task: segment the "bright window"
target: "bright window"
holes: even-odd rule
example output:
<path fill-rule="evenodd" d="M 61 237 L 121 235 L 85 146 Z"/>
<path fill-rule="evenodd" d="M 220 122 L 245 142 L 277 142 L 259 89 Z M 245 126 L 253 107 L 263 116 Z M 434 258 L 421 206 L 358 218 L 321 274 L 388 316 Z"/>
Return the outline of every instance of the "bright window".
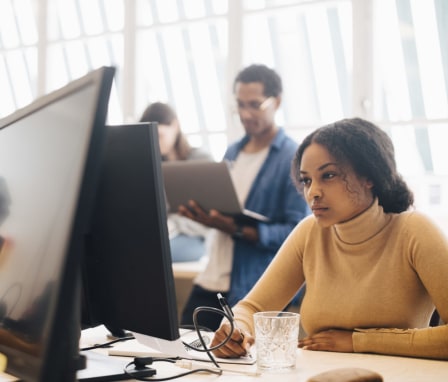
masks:
<path fill-rule="evenodd" d="M 415 192 L 418 207 L 438 219 L 448 231 L 448 164 L 444 147 L 448 134 L 448 2 L 444 0 L 306 0 L 38 0 L 4 0 L 0 5 L 0 118 L 25 105 L 40 95 L 57 88 L 99 66 L 115 65 L 117 72 L 109 109 L 109 123 L 136 122 L 146 106 L 153 101 L 167 101 L 177 109 L 182 127 L 193 144 L 209 149 L 218 161 L 229 143 L 244 132 L 231 111 L 232 98 L 231 85 L 235 72 L 250 63 L 264 63 L 276 69 L 284 80 L 284 98 L 277 122 L 298 140 L 314 128 L 337 119 L 358 115 L 376 122 L 390 134 L 395 143 L 398 167 Z"/>

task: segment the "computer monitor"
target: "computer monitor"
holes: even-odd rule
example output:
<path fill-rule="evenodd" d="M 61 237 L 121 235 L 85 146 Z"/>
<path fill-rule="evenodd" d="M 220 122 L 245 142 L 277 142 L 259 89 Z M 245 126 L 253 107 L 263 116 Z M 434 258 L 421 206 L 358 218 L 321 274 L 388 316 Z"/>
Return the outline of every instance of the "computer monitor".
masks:
<path fill-rule="evenodd" d="M 179 338 L 179 333 L 174 282 L 167 224 L 166 204 L 163 183 L 157 123 L 141 123 L 132 125 L 109 126 L 102 164 L 97 196 L 91 221 L 91 229 L 85 241 L 86 247 L 83 278 L 84 304 L 82 323 L 84 328 L 104 324 L 111 332 L 120 334 L 121 329 L 171 341 Z"/>
<path fill-rule="evenodd" d="M 105 138 L 105 122 L 110 91 L 113 79 L 114 68 L 104 67 L 94 71 L 56 91 L 44 96 L 0 121 L 0 348 L 0 352 L 7 357 L 7 373 L 24 381 L 76 381 L 76 368 L 82 367 L 82 359 L 79 355 L 79 322 L 80 296 L 79 289 L 80 235 L 84 233 L 98 170 L 98 161 Z"/>

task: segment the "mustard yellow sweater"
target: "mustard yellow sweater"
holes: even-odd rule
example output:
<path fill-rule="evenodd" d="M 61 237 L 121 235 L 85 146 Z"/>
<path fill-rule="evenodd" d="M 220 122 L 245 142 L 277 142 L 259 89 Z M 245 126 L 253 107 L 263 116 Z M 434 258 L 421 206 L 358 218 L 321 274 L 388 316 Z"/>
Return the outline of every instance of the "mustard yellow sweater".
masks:
<path fill-rule="evenodd" d="M 376 201 L 368 210 L 351 221 L 328 228 L 320 228 L 312 215 L 305 219 L 293 230 L 264 274 L 248 295 L 234 309 L 238 323 L 253 333 L 252 314 L 257 311 L 280 310 L 287 304 L 306 279 L 307 291 L 301 307 L 301 324 L 309 335 L 329 328 L 354 330 L 353 341 L 355 352 L 364 352 L 429 358 L 448 359 L 448 326 L 428 327 L 429 320 L 435 306 L 444 322 L 448 322 L 448 241 L 441 231 L 426 217 L 415 211 L 387 215 Z"/>

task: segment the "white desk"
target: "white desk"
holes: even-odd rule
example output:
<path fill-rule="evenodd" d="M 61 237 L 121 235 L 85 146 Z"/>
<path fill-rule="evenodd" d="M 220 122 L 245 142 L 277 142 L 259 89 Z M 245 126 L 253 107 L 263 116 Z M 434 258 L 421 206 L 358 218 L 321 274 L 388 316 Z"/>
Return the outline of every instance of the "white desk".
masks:
<path fill-rule="evenodd" d="M 189 262 L 178 262 L 172 264 L 173 274 L 176 279 L 188 279 L 192 280 L 200 273 L 204 270 L 207 264 L 208 259 L 205 256 L 200 259 L 201 260 Z"/>
<path fill-rule="evenodd" d="M 283 382 L 306 382 L 309 377 L 331 369 L 348 367 L 363 368 L 378 372 L 382 375 L 385 382 L 448 382 L 448 361 L 441 361 L 367 354 L 358 354 L 323 352 L 306 351 L 298 348 L 297 353 L 297 368 L 291 372 L 280 374 L 264 374 L 256 377 L 225 373 L 220 376 L 209 374 L 194 374 L 182 378 L 179 380 L 189 380 L 249 382 L 271 382 L 277 378 Z M 107 341 L 104 328 L 100 327 L 83 332 L 82 344 L 102 343 Z M 184 369 L 178 368 L 170 364 L 159 362 L 151 366 L 157 370 L 157 377 L 163 377 L 187 371 Z M 230 368 L 237 370 L 256 371 L 256 365 L 222 365 L 223 368 Z"/>
<path fill-rule="evenodd" d="M 178 379 L 187 381 L 246 382 L 271 382 L 277 379 L 283 382 L 306 382 L 309 377 L 332 369 L 350 367 L 368 369 L 379 373 L 383 376 L 384 382 L 448 382 L 448 361 L 440 361 L 410 358 L 375 355 L 306 351 L 297 349 L 297 368 L 291 372 L 279 374 L 263 374 L 259 376 L 248 376 L 225 372 L 220 376 L 209 374 L 194 374 Z M 84 331 L 81 340 L 81 347 L 88 346 L 95 343 L 103 343 L 108 341 L 104 326 Z M 161 378 L 184 372 L 187 370 L 162 362 L 157 362 L 151 366 L 157 370 L 156 377 Z M 222 365 L 223 368 L 245 371 L 256 371 L 256 365 Z M 0 381 L 11 381 L 16 380 L 0 372 Z M 110 357 L 114 360 L 118 359 L 123 360 L 123 364 L 130 362 L 133 358 L 117 357 Z M 103 354 L 107 354 L 107 350 L 97 350 Z"/>

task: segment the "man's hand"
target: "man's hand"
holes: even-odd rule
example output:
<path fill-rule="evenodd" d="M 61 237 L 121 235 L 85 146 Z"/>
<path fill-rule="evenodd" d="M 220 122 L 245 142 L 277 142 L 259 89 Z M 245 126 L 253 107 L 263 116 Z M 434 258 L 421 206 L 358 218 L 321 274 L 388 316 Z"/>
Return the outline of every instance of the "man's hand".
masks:
<path fill-rule="evenodd" d="M 208 213 L 201 208 L 195 201 L 190 200 L 188 206 L 189 207 L 181 205 L 178 209 L 178 213 L 193 220 L 206 226 L 220 230 L 229 234 L 235 233 L 236 226 L 235 222 L 233 218 L 222 214 L 216 210 L 212 210 Z"/>
<path fill-rule="evenodd" d="M 353 348 L 352 331 L 338 330 L 326 330 L 328 331 L 323 331 L 305 338 L 299 341 L 299 347 L 308 350 L 328 351 L 339 352 L 352 352 L 355 350 Z"/>
<path fill-rule="evenodd" d="M 213 352 L 215 356 L 223 358 L 236 358 L 247 355 L 252 344 L 254 344 L 254 337 L 251 336 L 250 333 L 240 331 L 238 328 L 234 328 L 231 338 L 224 346 L 214 351 Z M 215 333 L 214 337 L 211 344 L 212 347 L 217 345 L 223 342 L 230 332 L 231 328 L 230 323 L 223 323 L 218 329 Z"/>

